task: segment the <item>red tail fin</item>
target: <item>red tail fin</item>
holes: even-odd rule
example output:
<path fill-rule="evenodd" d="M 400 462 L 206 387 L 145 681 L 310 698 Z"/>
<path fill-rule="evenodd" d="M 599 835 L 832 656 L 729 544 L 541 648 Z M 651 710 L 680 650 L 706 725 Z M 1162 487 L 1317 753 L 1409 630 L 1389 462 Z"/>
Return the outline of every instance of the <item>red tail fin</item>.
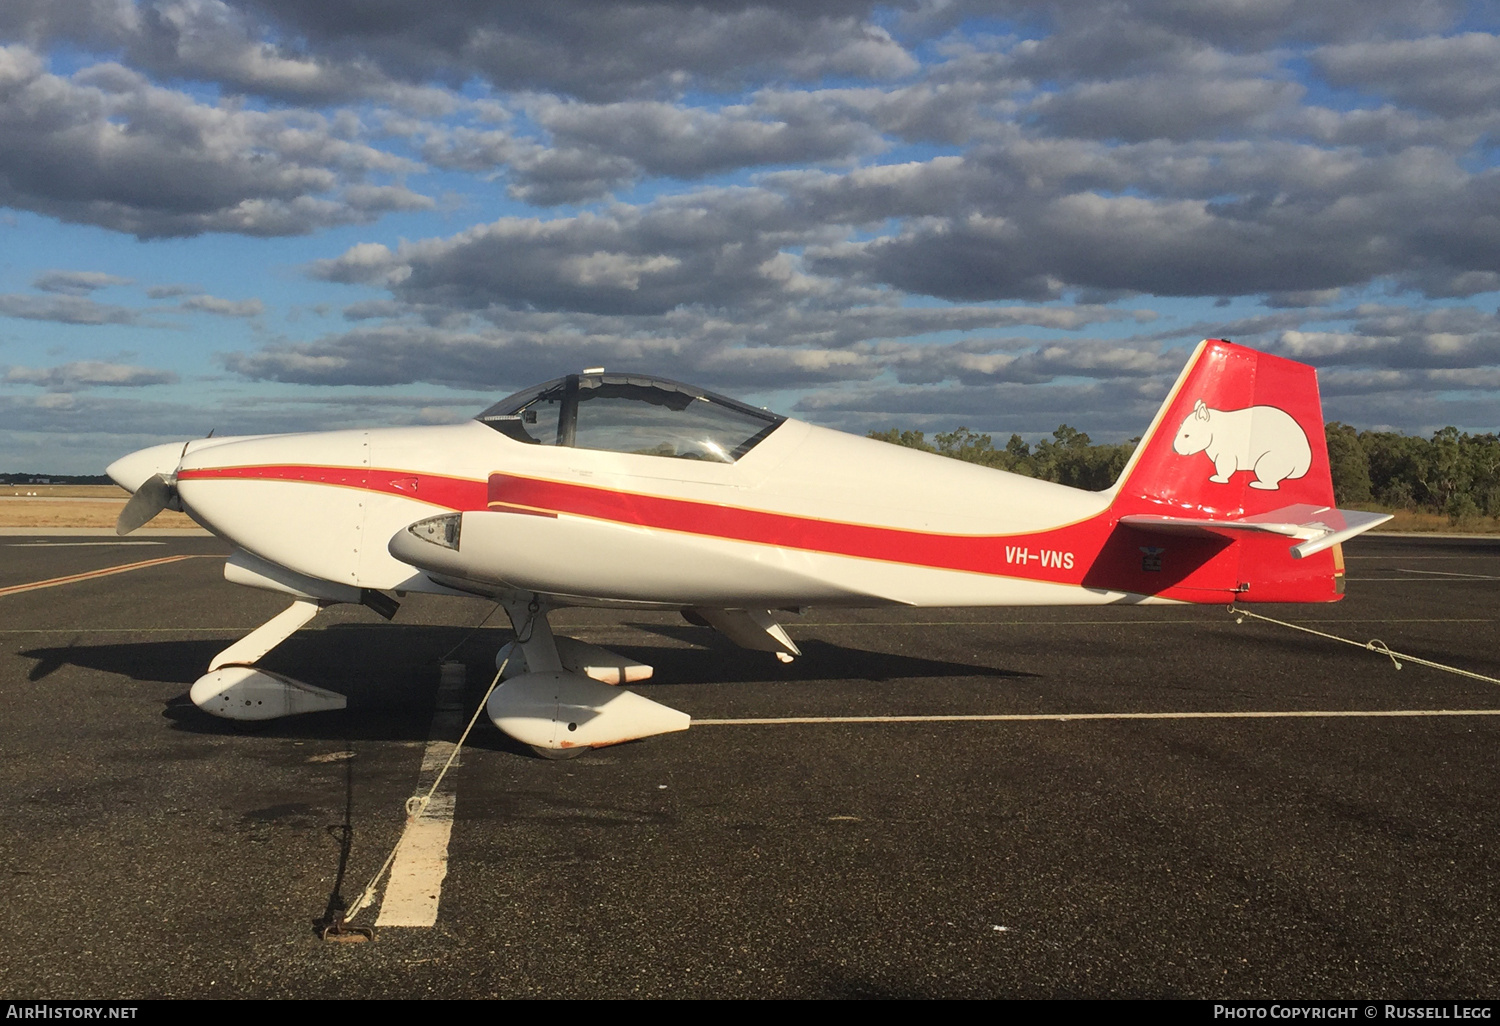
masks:
<path fill-rule="evenodd" d="M 1220 340 L 1206 340 L 1199 345 L 1117 485 L 1114 509 L 1120 514 L 1151 513 L 1197 518 L 1239 518 L 1294 506 L 1333 507 L 1334 500 L 1315 370 L 1311 367 Z"/>
<path fill-rule="evenodd" d="M 1198 347 L 1122 475 L 1110 511 L 1115 525 L 1107 544 L 1085 578 L 1084 585 L 1104 586 L 1189 601 L 1330 601 L 1342 594 L 1341 542 L 1389 518 L 1385 515 L 1333 510 L 1334 498 L 1314 368 L 1218 340 L 1206 340 Z"/>

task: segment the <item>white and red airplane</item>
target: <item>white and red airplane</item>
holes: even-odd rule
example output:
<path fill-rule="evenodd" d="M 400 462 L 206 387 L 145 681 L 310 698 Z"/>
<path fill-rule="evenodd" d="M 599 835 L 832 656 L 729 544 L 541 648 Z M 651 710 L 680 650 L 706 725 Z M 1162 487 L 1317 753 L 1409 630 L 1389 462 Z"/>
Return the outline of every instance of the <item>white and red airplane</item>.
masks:
<path fill-rule="evenodd" d="M 570 605 L 674 609 L 743 645 L 790 661 L 799 650 L 777 621 L 778 612 L 812 606 L 970 606 L 1337 601 L 1344 591 L 1341 543 L 1389 517 L 1335 509 L 1314 369 L 1218 339 L 1200 343 L 1115 486 L 1102 492 L 1084 491 L 818 427 L 672 381 L 592 369 L 516 393 L 464 424 L 193 440 L 141 449 L 109 466 L 110 477 L 134 493 L 117 526 L 124 535 L 168 507 L 181 509 L 235 547 L 224 568 L 229 581 L 292 595 L 292 606 L 218 655 L 190 691 L 195 704 L 214 715 L 253 720 L 345 706 L 341 695 L 256 667 L 261 658 L 329 604 L 363 603 L 390 617 L 405 592 L 477 595 L 502 603 L 515 629 L 506 682 L 492 693 L 487 711 L 500 729 L 545 754 L 561 755 L 688 727 L 689 717 L 617 686 L 651 676 L 651 668 L 609 651 L 550 633 L 548 611 Z"/>

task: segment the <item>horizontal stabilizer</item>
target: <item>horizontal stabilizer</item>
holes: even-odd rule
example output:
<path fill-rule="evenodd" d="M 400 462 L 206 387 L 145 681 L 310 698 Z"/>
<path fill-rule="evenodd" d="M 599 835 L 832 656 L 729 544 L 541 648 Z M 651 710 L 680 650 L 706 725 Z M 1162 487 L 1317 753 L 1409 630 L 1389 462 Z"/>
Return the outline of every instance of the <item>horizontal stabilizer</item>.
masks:
<path fill-rule="evenodd" d="M 1290 550 L 1294 558 L 1303 558 L 1345 541 L 1390 519 L 1391 515 L 1337 509 L 1309 504 L 1298 504 L 1263 513 L 1235 518 L 1209 519 L 1153 514 L 1132 514 L 1121 517 L 1119 522 L 1138 529 L 1167 534 L 1212 535 L 1231 538 L 1245 532 L 1271 533 L 1299 540 Z"/>

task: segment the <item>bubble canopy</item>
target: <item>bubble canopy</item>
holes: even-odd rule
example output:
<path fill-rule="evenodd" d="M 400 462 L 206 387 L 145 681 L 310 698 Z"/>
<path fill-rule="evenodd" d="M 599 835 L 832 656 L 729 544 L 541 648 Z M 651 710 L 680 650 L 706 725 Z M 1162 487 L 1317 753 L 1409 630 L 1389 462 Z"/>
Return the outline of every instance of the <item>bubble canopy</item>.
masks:
<path fill-rule="evenodd" d="M 476 419 L 518 442 L 733 464 L 785 421 L 784 417 L 696 387 L 667 379 L 628 374 L 584 373 L 559 378 L 511 395 L 482 412 Z"/>

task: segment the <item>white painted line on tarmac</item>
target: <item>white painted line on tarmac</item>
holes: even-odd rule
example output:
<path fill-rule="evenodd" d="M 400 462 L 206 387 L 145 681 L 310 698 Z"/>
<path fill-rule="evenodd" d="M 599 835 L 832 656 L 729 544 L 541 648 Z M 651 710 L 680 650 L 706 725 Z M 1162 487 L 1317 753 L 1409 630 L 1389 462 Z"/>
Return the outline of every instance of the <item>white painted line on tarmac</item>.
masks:
<path fill-rule="evenodd" d="M 191 633 L 245 634 L 259 626 L 253 623 L 233 626 L 201 627 L 101 627 L 97 626 L 0 628 L 0 634 L 43 634 L 52 633 L 76 635 L 117 633 L 168 634 Z M 1299 620 L 1298 623 L 1454 624 L 1495 622 L 1495 617 L 1469 618 L 1440 617 L 1436 618 L 1348 618 Z M 303 628 L 299 633 L 329 630 L 408 630 L 417 631 L 435 629 L 422 624 L 362 623 L 343 623 L 330 625 L 313 625 Z M 1151 623 L 1132 621 L 955 621 L 951 623 L 980 626 L 1036 625 L 1047 626 Z M 624 625 L 617 628 L 569 628 L 570 636 L 615 639 L 649 633 Z M 873 626 L 882 627 L 947 625 L 933 622 L 896 622 L 884 623 L 862 622 L 858 623 L 810 623 L 793 626 L 810 628 L 828 626 Z M 1193 621 L 1171 621 L 1175 623 L 1218 623 L 1217 619 Z"/>
<path fill-rule="evenodd" d="M 826 627 L 867 627 L 887 630 L 892 628 L 940 626 L 1089 626 L 1123 625 L 1140 626 L 1199 626 L 1226 623 L 1228 619 L 1221 616 L 1205 617 L 1191 619 L 1166 619 L 970 620 L 926 621 L 922 620 L 848 621 L 796 620 L 783 624 L 792 628 L 810 630 Z M 1366 617 L 1337 617 L 1299 620 L 1304 623 L 1485 623 L 1494 621 L 1492 617 L 1474 618 L 1434 617 L 1414 618 Z M 678 624 L 643 623 L 639 624 L 599 625 L 585 624 L 560 626 L 571 635 L 612 636 L 623 634 L 652 634 L 651 628 L 657 626 L 678 627 Z M 386 625 L 368 624 L 375 629 Z M 1222 611 L 1223 604 L 1215 604 Z"/>
<path fill-rule="evenodd" d="M 1500 578 L 1492 575 L 1486 575 L 1419 569 L 1397 568 L 1399 572 L 1405 573 L 1438 575 L 1445 577 L 1465 578 L 1485 580 L 1496 580 Z"/>
<path fill-rule="evenodd" d="M 916 621 L 910 620 L 840 622 L 836 621 L 792 621 L 789 625 L 795 628 L 844 627 L 875 627 L 880 628 L 930 626 L 1070 626 L 1121 625 L 1144 626 L 1198 626 L 1225 623 L 1226 619 L 1219 617 L 1201 617 L 1193 619 L 1141 619 L 1003 620 Z M 1299 620 L 1304 623 L 1430 623 L 1491 622 L 1492 618 L 1457 619 L 1449 617 L 1426 618 L 1341 617 Z M 1222 609 L 1223 604 L 1215 603 L 1217 607 Z"/>
<path fill-rule="evenodd" d="M 409 820 L 401 839 L 376 922 L 376 927 L 408 927 L 431 928 L 436 922 L 442 887 L 447 872 L 448 848 L 453 824 L 454 796 L 440 793 L 435 795 L 422 816 Z"/>
<path fill-rule="evenodd" d="M 379 927 L 433 927 L 436 922 L 443 882 L 446 875 L 456 796 L 450 776 L 433 796 L 421 816 L 409 817 L 396 852 L 375 926 Z M 463 692 L 466 683 L 463 664 L 446 663 L 442 666 L 436 706 L 414 796 L 420 798 L 426 795 L 451 756 L 464 725 Z"/>
<path fill-rule="evenodd" d="M 1058 722 L 1104 720 L 1280 719 L 1357 718 L 1482 717 L 1500 717 L 1500 709 L 1438 709 L 1434 710 L 1329 710 L 1161 712 L 1051 713 L 1025 714 L 957 714 L 898 716 L 850 716 L 706 719 L 693 718 L 692 726 L 737 726 L 975 722 Z"/>
<path fill-rule="evenodd" d="M 1368 583 L 1379 582 L 1390 583 L 1394 582 L 1413 583 L 1464 583 L 1464 579 L 1471 575 L 1457 575 L 1458 579 L 1449 579 L 1438 577 L 1416 577 L 1374 578 L 1345 578 L 1350 583 Z M 1500 580 L 1500 576 L 1472 577 L 1471 579 L 1482 580 Z M 1412 571 L 1403 571 L 1409 573 Z"/>
<path fill-rule="evenodd" d="M 1468 553 L 1426 555 L 1420 554 L 1402 554 L 1395 556 L 1389 554 L 1381 555 L 1351 555 L 1346 553 L 1345 558 L 1346 562 L 1357 560 L 1376 560 L 1388 562 L 1397 559 L 1406 562 L 1421 560 L 1452 560 L 1456 559 L 1473 560 L 1496 558 L 1500 553 L 1491 553 L 1479 551 L 1472 551 Z M 1500 541 L 1500 535 L 1486 536 L 1493 540 Z"/>

